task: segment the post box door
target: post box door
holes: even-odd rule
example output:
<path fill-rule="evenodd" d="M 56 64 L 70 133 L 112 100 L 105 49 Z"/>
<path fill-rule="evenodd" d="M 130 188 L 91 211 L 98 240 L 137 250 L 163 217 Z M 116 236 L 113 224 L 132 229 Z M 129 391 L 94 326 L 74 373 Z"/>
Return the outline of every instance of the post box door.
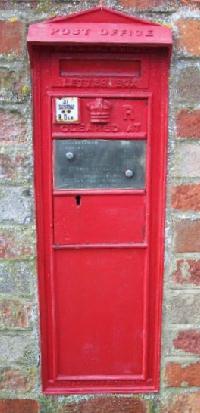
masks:
<path fill-rule="evenodd" d="M 57 367 L 59 379 L 63 381 L 73 379 L 101 381 L 106 380 L 145 380 L 146 370 L 145 361 L 146 343 L 146 314 L 145 310 L 146 292 L 146 270 L 148 263 L 148 255 L 147 240 L 148 236 L 146 176 L 147 172 L 147 131 L 148 101 L 147 97 L 136 98 L 127 96 L 123 98 L 115 95 L 99 97 L 75 96 L 79 120 L 97 130 L 96 135 L 88 136 L 66 133 L 61 137 L 58 132 L 54 136 L 52 144 L 53 184 L 54 189 L 53 202 L 53 241 L 54 245 L 53 264 L 55 304 Z M 56 130 L 60 121 L 57 100 L 61 103 L 61 110 L 71 102 L 70 98 L 62 96 L 53 99 L 53 110 Z M 101 133 L 103 125 L 120 124 L 124 133 Z M 142 132 L 138 135 L 126 131 L 133 124 L 133 118 L 142 124 Z"/>

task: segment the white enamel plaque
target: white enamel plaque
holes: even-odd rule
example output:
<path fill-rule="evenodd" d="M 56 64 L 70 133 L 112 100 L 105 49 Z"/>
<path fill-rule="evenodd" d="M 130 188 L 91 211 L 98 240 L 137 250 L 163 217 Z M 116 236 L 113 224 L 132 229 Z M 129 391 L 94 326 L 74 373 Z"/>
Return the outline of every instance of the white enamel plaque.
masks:
<path fill-rule="evenodd" d="M 68 123 L 78 122 L 79 120 L 79 111 L 78 98 L 76 97 L 64 97 L 60 98 L 56 98 L 55 102 L 56 108 L 56 120 L 57 122 Z"/>

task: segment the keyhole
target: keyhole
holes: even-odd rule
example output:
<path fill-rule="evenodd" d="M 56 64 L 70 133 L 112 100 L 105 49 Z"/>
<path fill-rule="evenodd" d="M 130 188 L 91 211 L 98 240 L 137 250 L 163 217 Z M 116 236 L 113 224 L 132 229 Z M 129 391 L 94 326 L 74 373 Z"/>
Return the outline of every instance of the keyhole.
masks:
<path fill-rule="evenodd" d="M 77 206 L 80 206 L 81 202 L 81 196 L 80 195 L 76 195 L 75 199 L 76 197 L 76 202 Z"/>

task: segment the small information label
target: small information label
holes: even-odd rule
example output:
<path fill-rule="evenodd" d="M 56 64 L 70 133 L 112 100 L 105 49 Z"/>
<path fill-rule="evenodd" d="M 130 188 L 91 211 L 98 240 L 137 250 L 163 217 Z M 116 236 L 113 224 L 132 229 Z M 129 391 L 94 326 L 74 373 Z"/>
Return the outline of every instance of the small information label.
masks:
<path fill-rule="evenodd" d="M 78 98 L 76 97 L 64 97 L 60 98 L 56 98 L 55 102 L 56 108 L 56 122 L 67 123 L 71 123 L 78 122 L 79 120 L 79 109 Z"/>

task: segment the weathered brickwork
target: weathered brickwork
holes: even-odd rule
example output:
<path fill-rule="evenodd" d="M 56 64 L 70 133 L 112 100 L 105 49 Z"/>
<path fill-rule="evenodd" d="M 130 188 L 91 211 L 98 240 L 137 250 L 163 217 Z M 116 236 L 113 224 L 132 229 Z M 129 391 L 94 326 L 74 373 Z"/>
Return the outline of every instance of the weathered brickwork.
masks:
<path fill-rule="evenodd" d="M 176 268 L 173 273 L 172 276 L 173 276 L 173 280 L 175 284 L 193 286 L 200 286 L 200 260 L 196 259 L 178 259 L 176 263 Z"/>
<path fill-rule="evenodd" d="M 192 219 L 184 219 L 176 222 L 175 223 L 174 227 L 175 237 L 175 241 L 174 246 L 175 252 L 181 253 L 188 252 L 194 252 L 198 253 L 198 252 L 200 248 L 200 220 L 198 219 L 190 220 Z"/>
<path fill-rule="evenodd" d="M 199 409 L 200 401 L 200 392 L 193 392 L 189 394 L 185 393 L 176 395 L 169 395 L 164 404 L 163 402 L 163 406 L 161 410 L 161 413 L 185 413 L 183 412 L 197 413 Z"/>
<path fill-rule="evenodd" d="M 195 63 L 197 62 L 193 63 L 188 62 L 188 64 L 181 67 L 179 74 L 178 72 L 177 81 L 177 93 L 176 97 L 177 103 L 183 104 L 184 107 L 189 108 L 199 104 L 200 82 L 200 71 L 199 66 Z"/>
<path fill-rule="evenodd" d="M 0 53 L 3 54 L 10 53 L 21 54 L 23 49 L 24 31 L 24 23 L 21 21 L 17 19 L 13 18 L 6 20 L 0 20 Z"/>
<path fill-rule="evenodd" d="M 191 54 L 193 56 L 200 56 L 200 46 L 198 41 L 196 40 L 199 38 L 200 34 L 200 21 L 195 19 L 182 19 L 177 22 L 177 27 L 179 32 L 178 43 L 178 47 L 187 53 Z"/>
<path fill-rule="evenodd" d="M 177 209 L 175 210 L 190 211 L 199 211 L 200 209 L 200 184 L 181 184 L 181 185 L 173 187 L 172 190 L 172 194 L 171 198 L 172 202 L 172 208 Z"/>
<path fill-rule="evenodd" d="M 191 329 L 187 330 L 179 331 L 177 336 L 173 341 L 174 348 L 180 350 L 191 353 L 196 354 L 200 354 L 200 331 L 198 330 L 189 330 Z"/>
<path fill-rule="evenodd" d="M 101 411 L 109 413 L 130 413 L 134 412 L 141 413 L 150 413 L 150 406 L 151 408 L 150 402 L 131 397 L 120 397 L 116 398 L 111 396 L 107 397 L 96 396 L 90 400 L 86 401 L 82 400 L 78 402 L 73 402 L 63 403 L 59 410 L 60 413 L 78 413 L 82 411 L 87 411 L 87 413 L 97 413 Z"/>
<path fill-rule="evenodd" d="M 120 0 L 120 2 L 119 2 L 122 6 L 136 8 L 134 9 L 145 10 L 159 9 L 163 8 L 165 9 L 171 6 L 175 5 L 176 2 L 172 0 L 164 1 L 166 0 Z"/>
<path fill-rule="evenodd" d="M 43 396 L 41 388 L 39 338 L 39 312 L 37 288 L 37 273 L 35 263 L 35 227 L 33 186 L 32 123 L 30 72 L 26 46 L 26 36 L 27 28 L 30 23 L 51 17 L 57 14 L 66 14 L 97 5 L 99 0 L 27 0 L 0 0 L 0 150 L 0 335 L 0 413 L 200 413 L 200 407 L 200 208 L 200 10 L 200 0 L 105 0 L 104 4 L 137 16 L 165 24 L 173 29 L 174 43 L 171 69 L 169 77 L 170 96 L 169 107 L 169 144 L 166 215 L 165 273 L 164 279 L 161 378 L 160 390 L 158 394 L 131 395 L 89 395 L 81 396 L 73 395 L 69 397 Z"/>
<path fill-rule="evenodd" d="M 33 400 L 0 400 L 0 413 L 39 413 L 39 405 L 37 401 Z"/>
<path fill-rule="evenodd" d="M 30 392 L 34 387 L 34 370 L 32 369 L 28 369 L 24 371 L 24 369 L 16 368 L 11 368 L 8 367 L 0 369 L 0 389 L 2 392 L 5 391 L 13 391 L 13 390 L 17 392 L 21 391 L 25 393 Z"/>
<path fill-rule="evenodd" d="M 22 114 L 19 113 L 17 109 L 9 110 L 5 108 L 5 109 L 0 111 L 0 124 L 1 122 L 0 140 L 1 144 L 5 143 L 9 144 L 18 143 L 26 143 L 27 141 L 28 136 L 27 131 L 27 126 L 25 121 L 23 118 Z"/>
<path fill-rule="evenodd" d="M 190 143 L 182 142 L 178 144 L 177 145 L 176 150 L 176 154 L 174 160 L 174 173 L 176 177 L 183 178 L 191 178 L 200 177 L 200 166 L 199 162 L 200 150 L 200 146 L 198 143 L 194 142 Z M 187 158 L 187 162 L 185 162 L 186 157 Z"/>
<path fill-rule="evenodd" d="M 200 137 L 200 110 L 196 109 L 197 110 L 190 110 L 182 109 L 177 115 L 177 137 L 180 138 L 184 138 L 199 139 Z"/>
<path fill-rule="evenodd" d="M 168 300 L 167 313 L 169 323 L 174 325 L 179 324 L 187 325 L 188 324 L 194 324 L 198 325 L 199 319 L 199 309 L 200 291 L 196 290 L 193 295 L 189 293 L 191 292 L 185 291 L 181 291 L 171 292 L 170 296 Z"/>
<path fill-rule="evenodd" d="M 198 327 L 191 328 L 185 325 L 184 327 L 172 326 L 169 328 L 165 345 L 166 345 L 166 354 L 169 356 L 187 356 L 185 355 L 192 356 L 199 356 L 200 352 L 200 331 Z"/>
<path fill-rule="evenodd" d="M 168 362 L 166 366 L 166 379 L 165 377 L 167 387 L 200 387 L 200 362 L 195 362 L 187 361 L 189 362 L 184 361 L 184 363 L 178 362 Z"/>

